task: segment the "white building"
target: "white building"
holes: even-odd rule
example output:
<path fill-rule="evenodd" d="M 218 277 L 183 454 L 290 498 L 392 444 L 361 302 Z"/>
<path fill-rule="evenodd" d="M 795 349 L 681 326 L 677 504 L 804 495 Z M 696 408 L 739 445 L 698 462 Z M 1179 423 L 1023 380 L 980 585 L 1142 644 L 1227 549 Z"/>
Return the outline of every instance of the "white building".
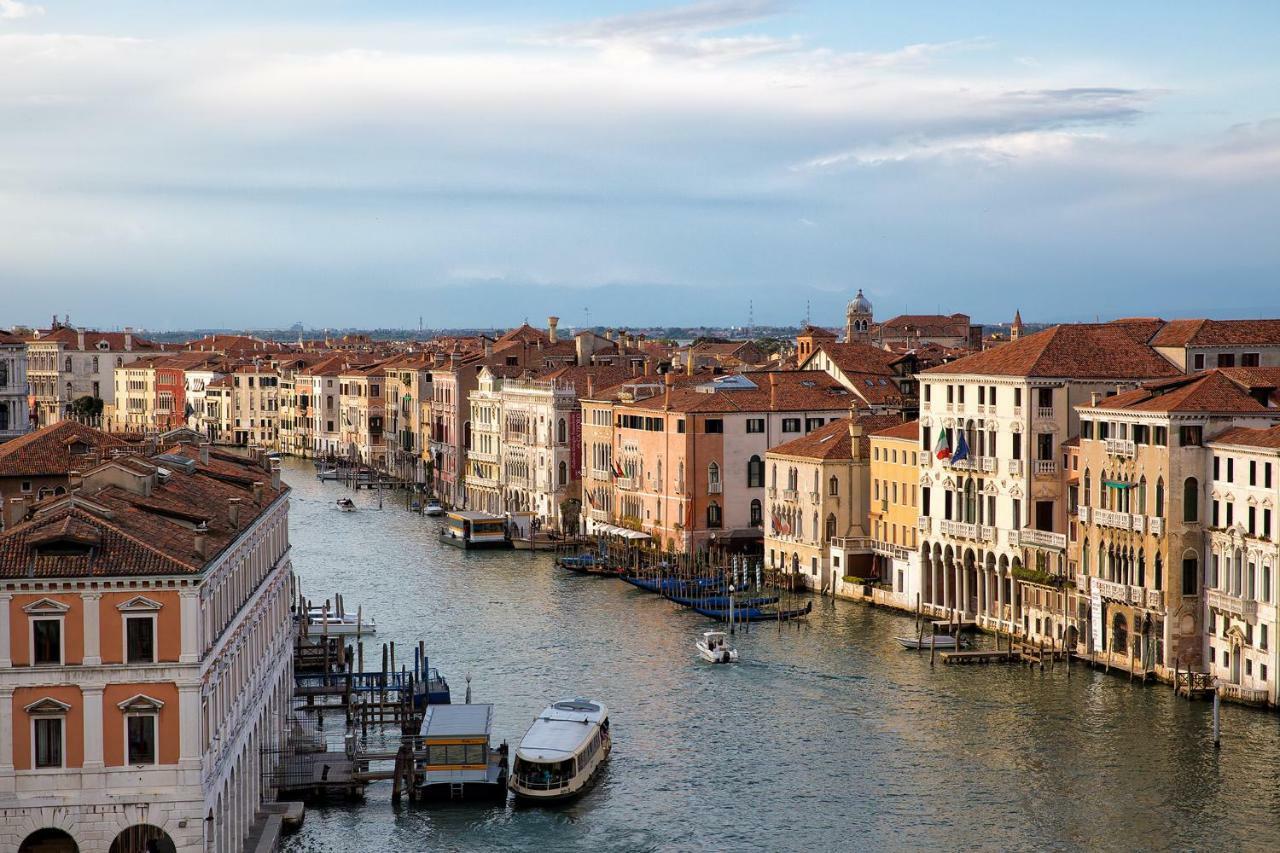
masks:
<path fill-rule="evenodd" d="M 39 426 L 55 423 L 68 415 L 72 402 L 85 397 L 101 400 L 106 412 L 115 406 L 115 369 L 144 356 L 156 353 L 161 348 L 135 335 L 128 328 L 123 332 L 104 332 L 79 329 L 66 325 L 59 325 L 47 331 L 38 332 L 27 341 L 28 381 Z"/>
<path fill-rule="evenodd" d="M 0 331 L 0 442 L 19 436 L 27 432 L 30 424 L 28 402 L 26 341 L 21 337 Z"/>

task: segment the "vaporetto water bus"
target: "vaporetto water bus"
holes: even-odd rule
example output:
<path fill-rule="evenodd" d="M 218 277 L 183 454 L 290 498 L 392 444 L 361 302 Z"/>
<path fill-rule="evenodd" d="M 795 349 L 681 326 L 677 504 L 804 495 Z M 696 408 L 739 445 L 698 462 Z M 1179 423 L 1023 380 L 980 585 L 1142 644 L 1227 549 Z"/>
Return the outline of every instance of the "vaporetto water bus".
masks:
<path fill-rule="evenodd" d="M 532 724 L 516 750 L 509 785 L 516 798 L 530 802 L 554 802 L 576 797 L 593 784 L 611 752 L 611 734 L 607 707 L 602 703 L 577 697 L 548 706 Z"/>

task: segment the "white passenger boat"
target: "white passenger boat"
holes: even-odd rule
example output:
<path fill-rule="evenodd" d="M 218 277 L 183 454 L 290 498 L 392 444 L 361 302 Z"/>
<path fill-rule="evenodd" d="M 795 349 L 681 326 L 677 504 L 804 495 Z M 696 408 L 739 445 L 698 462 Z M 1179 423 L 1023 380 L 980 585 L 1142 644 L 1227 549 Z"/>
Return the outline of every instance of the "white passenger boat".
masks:
<path fill-rule="evenodd" d="M 444 514 L 444 509 L 438 500 L 430 499 L 425 504 L 423 512 L 428 516 L 437 517 Z"/>
<path fill-rule="evenodd" d="M 534 721 L 515 751 L 514 765 L 509 780 L 510 788 L 518 799 L 540 802 L 560 801 L 579 795 L 594 782 L 611 750 L 611 739 L 607 707 L 602 703 L 580 698 L 552 704 Z"/>
<path fill-rule="evenodd" d="M 940 634 L 930 635 L 926 634 L 921 637 L 911 636 L 898 636 L 893 638 L 906 649 L 927 649 L 931 647 L 938 649 L 955 649 L 959 646 L 966 645 L 966 640 L 960 639 L 958 643 L 956 638 L 948 634 Z"/>
<path fill-rule="evenodd" d="M 356 506 L 350 498 L 341 498 L 336 501 L 336 506 L 340 511 L 347 512 L 353 512 L 356 510 Z"/>
<path fill-rule="evenodd" d="M 706 631 L 701 634 L 695 644 L 699 654 L 704 660 L 713 663 L 729 663 L 738 661 L 738 651 L 729 644 L 727 634 L 721 631 Z"/>

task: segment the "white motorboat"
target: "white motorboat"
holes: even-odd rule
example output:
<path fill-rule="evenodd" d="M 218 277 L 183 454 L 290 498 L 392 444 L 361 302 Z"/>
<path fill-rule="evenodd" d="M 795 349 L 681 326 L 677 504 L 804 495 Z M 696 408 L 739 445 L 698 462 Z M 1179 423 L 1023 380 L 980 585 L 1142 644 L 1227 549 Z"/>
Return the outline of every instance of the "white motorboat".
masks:
<path fill-rule="evenodd" d="M 933 634 L 920 637 L 912 636 L 897 636 L 893 638 L 906 649 L 927 649 L 931 647 L 937 649 L 955 649 L 968 643 L 962 638 L 958 640 L 950 634 Z"/>
<path fill-rule="evenodd" d="M 568 799 L 579 795 L 592 784 L 610 754 L 611 740 L 607 707 L 603 703 L 581 698 L 558 702 L 547 707 L 533 723 L 515 751 L 514 765 L 509 780 L 510 788 L 517 798 L 527 801 L 548 802 Z"/>
<path fill-rule="evenodd" d="M 444 509 L 438 500 L 430 499 L 425 504 L 423 511 L 425 515 L 433 517 L 438 517 L 444 514 Z"/>
<path fill-rule="evenodd" d="M 336 501 L 336 506 L 340 511 L 347 512 L 353 512 L 356 510 L 356 506 L 350 498 L 341 498 Z"/>
<path fill-rule="evenodd" d="M 738 651 L 729 644 L 727 635 L 720 631 L 706 631 L 701 634 L 695 644 L 701 658 L 712 663 L 729 663 L 738 661 Z"/>
<path fill-rule="evenodd" d="M 307 634 L 314 637 L 327 633 L 331 636 L 364 635 L 376 633 L 376 622 L 358 610 L 356 614 L 347 613 L 337 614 L 331 610 L 326 613 L 325 609 L 313 605 L 307 612 Z"/>

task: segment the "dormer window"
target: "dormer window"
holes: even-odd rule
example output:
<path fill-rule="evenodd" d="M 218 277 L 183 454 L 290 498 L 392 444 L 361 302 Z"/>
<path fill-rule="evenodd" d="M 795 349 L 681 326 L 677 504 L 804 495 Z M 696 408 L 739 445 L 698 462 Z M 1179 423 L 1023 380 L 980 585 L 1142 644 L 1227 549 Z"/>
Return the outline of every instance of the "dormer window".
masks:
<path fill-rule="evenodd" d="M 99 340 L 96 345 L 97 349 L 101 351 L 107 351 L 110 347 L 108 341 L 104 340 Z"/>

